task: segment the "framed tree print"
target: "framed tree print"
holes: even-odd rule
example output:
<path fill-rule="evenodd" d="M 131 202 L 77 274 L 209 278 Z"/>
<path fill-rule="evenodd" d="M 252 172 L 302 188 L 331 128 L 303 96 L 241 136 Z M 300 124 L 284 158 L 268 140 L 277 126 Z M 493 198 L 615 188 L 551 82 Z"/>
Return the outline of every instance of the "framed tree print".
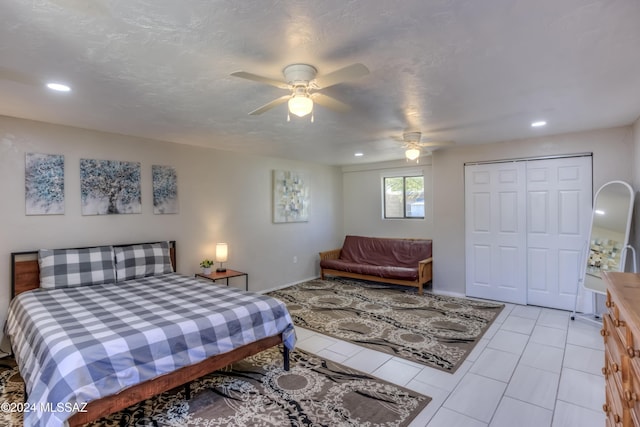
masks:
<path fill-rule="evenodd" d="M 152 165 L 153 200 L 153 204 L 154 214 L 173 214 L 178 213 L 177 178 L 176 169 L 170 166 Z"/>
<path fill-rule="evenodd" d="M 49 215 L 64 214 L 65 203 L 64 184 L 64 156 L 60 155 L 33 153 L 27 153 L 25 159 L 25 199 L 26 215 Z"/>
<path fill-rule="evenodd" d="M 83 215 L 130 214 L 141 213 L 141 167 L 139 162 L 133 162 L 89 159 L 80 159 L 81 201 Z"/>

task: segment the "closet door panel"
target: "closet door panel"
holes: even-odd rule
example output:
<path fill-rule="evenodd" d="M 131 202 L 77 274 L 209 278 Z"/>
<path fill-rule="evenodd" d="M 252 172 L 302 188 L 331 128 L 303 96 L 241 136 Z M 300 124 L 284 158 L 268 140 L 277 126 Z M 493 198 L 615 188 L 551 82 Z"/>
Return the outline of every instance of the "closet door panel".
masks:
<path fill-rule="evenodd" d="M 569 310 L 573 307 L 576 285 L 578 279 L 580 254 L 587 234 L 590 219 L 592 186 L 590 157 L 574 157 L 567 158 L 531 161 L 527 163 L 527 189 L 529 206 L 527 222 L 536 226 L 528 226 L 527 241 L 528 253 L 544 248 L 546 255 L 544 259 L 537 257 L 535 263 L 529 258 L 529 273 L 527 296 L 528 304 Z M 546 275 L 532 274 L 530 270 L 538 268 L 541 263 L 545 263 Z M 541 193 L 545 194 L 545 205 L 543 210 Z"/>
<path fill-rule="evenodd" d="M 526 300 L 526 228 L 524 163 L 509 163 L 465 166 L 465 189 L 466 281 L 466 292 L 468 296 L 525 304 Z"/>

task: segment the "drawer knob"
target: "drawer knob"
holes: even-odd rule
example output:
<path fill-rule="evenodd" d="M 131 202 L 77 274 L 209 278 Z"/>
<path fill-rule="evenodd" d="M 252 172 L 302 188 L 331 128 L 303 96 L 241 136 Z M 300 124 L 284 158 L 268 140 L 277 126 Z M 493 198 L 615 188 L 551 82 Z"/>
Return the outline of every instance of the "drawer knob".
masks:
<path fill-rule="evenodd" d="M 623 327 L 627 324 L 623 321 L 618 319 L 615 319 L 613 322 L 616 327 Z"/>
<path fill-rule="evenodd" d="M 634 347 L 627 347 L 627 354 L 628 354 L 630 358 L 639 357 L 640 357 L 640 350 L 636 350 L 632 348 Z"/>
<path fill-rule="evenodd" d="M 609 332 L 604 328 L 603 327 L 600 331 L 601 336 L 605 337 L 609 335 Z"/>
<path fill-rule="evenodd" d="M 602 368 L 601 371 L 604 376 L 607 377 L 610 372 L 610 371 L 606 366 Z"/>
<path fill-rule="evenodd" d="M 613 371 L 614 372 L 618 372 L 619 370 L 619 366 L 615 363 L 614 362 L 611 366 L 611 368 Z"/>
<path fill-rule="evenodd" d="M 603 412 L 604 411 L 607 415 L 610 411 L 610 408 L 608 404 L 606 403 L 602 405 Z"/>
<path fill-rule="evenodd" d="M 621 419 L 619 415 L 618 414 L 614 414 L 613 418 L 615 423 L 620 423 L 621 421 Z"/>
<path fill-rule="evenodd" d="M 630 390 L 625 390 L 624 393 L 624 397 L 626 401 L 631 402 L 637 400 L 637 396 L 635 392 L 631 392 Z"/>

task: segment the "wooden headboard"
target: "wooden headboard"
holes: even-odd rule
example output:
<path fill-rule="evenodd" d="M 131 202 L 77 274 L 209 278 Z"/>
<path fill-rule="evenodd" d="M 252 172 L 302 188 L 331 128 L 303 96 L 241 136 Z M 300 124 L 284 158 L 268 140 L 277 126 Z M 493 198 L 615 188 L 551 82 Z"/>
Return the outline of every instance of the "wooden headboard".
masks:
<path fill-rule="evenodd" d="M 40 286 L 40 276 L 38 258 L 38 251 L 15 252 L 11 253 L 11 259 L 12 275 L 11 282 L 12 293 L 11 298 L 23 292 L 39 288 Z M 176 241 L 169 241 L 170 247 L 170 256 L 173 269 L 176 272 Z M 133 243 L 131 244 L 110 245 L 114 247 L 123 247 L 141 243 Z M 65 248 L 68 249 L 85 249 L 83 248 Z M 152 243 L 160 243 L 158 242 L 149 242 Z"/>

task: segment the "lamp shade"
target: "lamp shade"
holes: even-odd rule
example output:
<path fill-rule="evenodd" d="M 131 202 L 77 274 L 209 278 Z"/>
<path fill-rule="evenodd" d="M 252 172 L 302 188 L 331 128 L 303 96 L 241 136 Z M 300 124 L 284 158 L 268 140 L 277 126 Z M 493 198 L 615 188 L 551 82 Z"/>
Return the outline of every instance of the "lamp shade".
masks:
<path fill-rule="evenodd" d="M 411 148 L 407 150 L 406 149 L 405 154 L 406 158 L 413 161 L 414 160 L 416 160 L 420 155 L 420 150 L 416 148 Z"/>
<path fill-rule="evenodd" d="M 289 112 L 299 117 L 302 117 L 312 112 L 313 106 L 313 101 L 309 97 L 305 96 L 292 96 L 288 102 Z"/>
<path fill-rule="evenodd" d="M 227 262 L 228 256 L 228 247 L 227 243 L 217 243 L 216 246 L 216 255 L 215 253 L 216 262 Z"/>

